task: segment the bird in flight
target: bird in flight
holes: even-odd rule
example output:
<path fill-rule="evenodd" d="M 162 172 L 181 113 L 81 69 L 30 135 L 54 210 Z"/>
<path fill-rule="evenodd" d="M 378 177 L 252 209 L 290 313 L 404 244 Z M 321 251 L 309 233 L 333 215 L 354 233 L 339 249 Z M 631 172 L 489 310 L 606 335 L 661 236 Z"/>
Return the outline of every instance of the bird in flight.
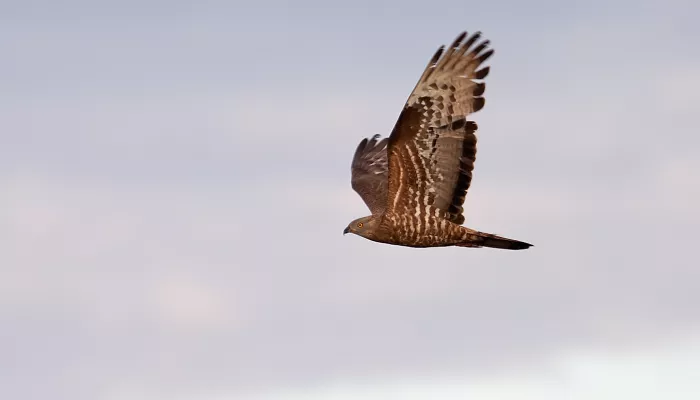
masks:
<path fill-rule="evenodd" d="M 351 166 L 351 185 L 370 209 L 371 215 L 354 220 L 345 228 L 344 233 L 352 233 L 376 242 L 413 247 L 442 247 L 446 246 L 483 247 L 517 250 L 530 248 L 531 244 L 474 230 L 464 227 L 463 204 L 471 182 L 476 152 L 476 124 L 466 119 L 468 115 L 482 109 L 484 105 L 485 78 L 490 68 L 481 66 L 494 52 L 488 48 L 489 40 L 481 40 L 481 32 L 469 36 L 463 31 L 446 51 L 442 45 L 431 59 L 405 104 L 389 137 L 380 140 L 379 135 L 363 139 L 356 149 Z"/>

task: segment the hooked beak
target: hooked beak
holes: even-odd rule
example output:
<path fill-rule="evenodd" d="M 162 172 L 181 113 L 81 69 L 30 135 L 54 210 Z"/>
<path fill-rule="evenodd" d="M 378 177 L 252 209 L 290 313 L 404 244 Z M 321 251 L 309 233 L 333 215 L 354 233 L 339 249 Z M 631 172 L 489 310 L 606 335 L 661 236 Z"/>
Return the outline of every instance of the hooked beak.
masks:
<path fill-rule="evenodd" d="M 343 236 L 344 235 L 350 232 L 350 228 L 349 226 L 345 228 L 343 232 Z"/>

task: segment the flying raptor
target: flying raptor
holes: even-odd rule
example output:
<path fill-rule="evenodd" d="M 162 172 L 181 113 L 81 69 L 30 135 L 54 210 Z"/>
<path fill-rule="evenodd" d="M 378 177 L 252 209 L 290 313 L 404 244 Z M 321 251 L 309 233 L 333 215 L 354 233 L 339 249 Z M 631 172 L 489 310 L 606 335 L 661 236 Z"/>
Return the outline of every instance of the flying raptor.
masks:
<path fill-rule="evenodd" d="M 463 204 L 472 179 L 476 150 L 476 124 L 466 119 L 469 114 L 479 111 L 484 105 L 485 78 L 490 68 L 481 66 L 494 52 L 488 48 L 489 40 L 482 40 L 480 31 L 468 37 L 463 31 L 446 51 L 442 45 L 431 59 L 408 99 L 389 137 L 381 140 L 378 135 L 362 140 L 356 150 L 351 167 L 351 185 L 367 205 L 372 215 L 356 219 L 345 228 L 344 233 L 353 233 L 373 241 L 411 247 L 439 247 L 443 246 L 486 247 L 516 250 L 529 248 L 532 244 L 477 231 L 464 227 Z"/>

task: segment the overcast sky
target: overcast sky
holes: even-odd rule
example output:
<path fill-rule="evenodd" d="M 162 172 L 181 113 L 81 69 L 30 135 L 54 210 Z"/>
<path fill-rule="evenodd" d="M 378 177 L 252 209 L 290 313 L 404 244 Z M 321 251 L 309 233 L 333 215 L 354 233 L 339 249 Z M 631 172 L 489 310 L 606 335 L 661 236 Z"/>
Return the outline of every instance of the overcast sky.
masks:
<path fill-rule="evenodd" d="M 113 2 L 32 0 L 0 4 L 0 398 L 43 400 L 275 400 L 440 399 L 696 399 L 700 389 L 700 273 L 698 256 L 700 216 L 700 51 L 697 1 L 343 2 L 126 1 Z M 481 30 L 496 50 L 487 84 L 487 106 L 477 114 L 479 147 L 473 183 L 465 203 L 467 226 L 535 244 L 528 251 L 453 248 L 413 249 L 382 245 L 341 233 L 349 221 L 369 213 L 349 185 L 351 156 L 360 139 L 375 134 L 388 135 L 405 100 L 437 46 L 451 42 L 461 30 Z"/>

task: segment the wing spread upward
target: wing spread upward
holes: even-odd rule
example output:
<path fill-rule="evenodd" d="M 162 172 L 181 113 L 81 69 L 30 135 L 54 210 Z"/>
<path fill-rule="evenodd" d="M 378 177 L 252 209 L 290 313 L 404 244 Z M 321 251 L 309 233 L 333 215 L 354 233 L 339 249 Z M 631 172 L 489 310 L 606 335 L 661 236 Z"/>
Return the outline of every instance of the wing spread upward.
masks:
<path fill-rule="evenodd" d="M 388 149 L 389 171 L 388 178 L 387 211 L 415 214 L 425 211 L 459 224 L 464 222 L 462 206 L 471 181 L 476 152 L 476 123 L 466 120 L 466 116 L 483 108 L 485 84 L 475 80 L 482 80 L 488 75 L 489 67 L 480 68 L 481 64 L 493 54 L 493 50 L 486 50 L 489 41 L 484 41 L 473 47 L 480 37 L 479 32 L 466 39 L 466 31 L 458 37 L 446 52 L 442 46 L 433 56 L 403 108 L 389 139 Z"/>
<path fill-rule="evenodd" d="M 354 155 L 351 167 L 351 184 L 354 190 L 359 194 L 370 210 L 373 215 L 379 215 L 383 213 L 386 207 L 387 200 L 387 180 L 388 172 L 387 149 L 388 138 L 379 141 L 379 135 L 375 135 L 370 139 L 364 138 L 358 146 Z"/>

